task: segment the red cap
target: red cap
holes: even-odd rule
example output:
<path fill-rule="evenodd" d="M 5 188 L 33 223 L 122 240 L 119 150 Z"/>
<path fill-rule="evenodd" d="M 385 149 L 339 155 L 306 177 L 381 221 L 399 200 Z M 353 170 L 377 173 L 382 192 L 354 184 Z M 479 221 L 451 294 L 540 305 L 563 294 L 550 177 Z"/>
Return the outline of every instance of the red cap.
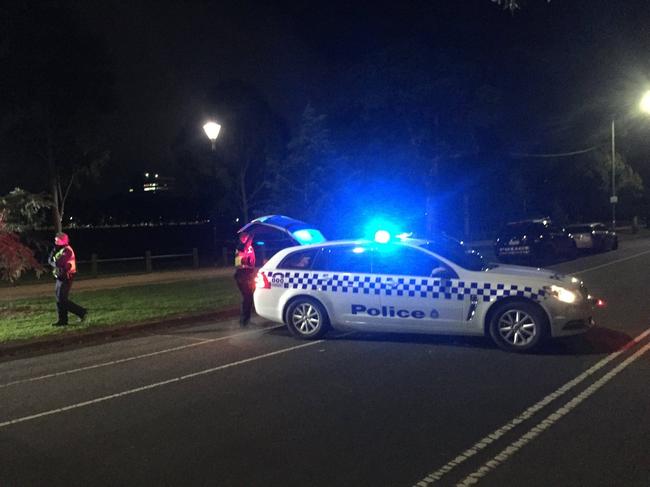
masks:
<path fill-rule="evenodd" d="M 64 246 L 69 245 L 69 238 L 67 234 L 65 233 L 57 233 L 55 237 L 55 244 L 59 246 Z"/>

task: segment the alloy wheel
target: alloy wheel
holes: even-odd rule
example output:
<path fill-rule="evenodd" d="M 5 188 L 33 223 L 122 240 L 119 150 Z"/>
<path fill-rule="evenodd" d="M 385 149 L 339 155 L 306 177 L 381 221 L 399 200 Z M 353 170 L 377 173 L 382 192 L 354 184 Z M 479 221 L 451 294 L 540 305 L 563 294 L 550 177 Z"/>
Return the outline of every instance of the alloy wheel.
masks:
<path fill-rule="evenodd" d="M 535 337 L 537 333 L 537 325 L 534 319 L 527 313 L 521 310 L 515 309 L 506 311 L 499 319 L 498 330 L 501 338 L 509 344 L 515 347 L 520 347 L 528 345 Z"/>
<path fill-rule="evenodd" d="M 297 306 L 294 309 L 291 316 L 292 323 L 298 332 L 304 335 L 309 335 L 315 333 L 320 327 L 322 320 L 320 313 L 316 307 L 309 303 L 302 303 Z"/>

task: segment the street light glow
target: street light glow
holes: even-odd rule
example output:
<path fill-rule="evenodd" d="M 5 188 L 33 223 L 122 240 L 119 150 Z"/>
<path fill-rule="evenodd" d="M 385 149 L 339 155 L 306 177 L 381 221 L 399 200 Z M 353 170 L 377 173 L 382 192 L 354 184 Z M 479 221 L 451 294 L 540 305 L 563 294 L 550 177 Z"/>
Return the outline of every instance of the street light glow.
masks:
<path fill-rule="evenodd" d="M 221 127 L 221 125 L 215 122 L 211 121 L 203 125 L 203 128 L 207 136 L 210 140 L 214 142 L 217 138 L 219 134 Z"/>
<path fill-rule="evenodd" d="M 644 95 L 641 100 L 640 105 L 640 109 L 644 112 L 650 114 L 650 90 L 644 94 Z"/>

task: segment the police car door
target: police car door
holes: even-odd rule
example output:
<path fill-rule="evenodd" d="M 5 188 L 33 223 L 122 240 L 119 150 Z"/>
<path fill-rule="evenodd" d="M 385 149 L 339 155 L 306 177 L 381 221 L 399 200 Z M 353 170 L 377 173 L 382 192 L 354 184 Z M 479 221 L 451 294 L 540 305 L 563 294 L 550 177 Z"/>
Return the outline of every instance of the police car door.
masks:
<path fill-rule="evenodd" d="M 370 249 L 367 245 L 349 245 L 323 246 L 312 267 L 318 283 L 317 297 L 326 307 L 332 321 L 336 323 L 351 325 L 365 325 L 378 321 L 378 316 L 375 312 L 380 306 L 380 299 L 378 285 L 375 291 L 370 272 Z M 366 310 L 373 310 L 369 314 Z"/>
<path fill-rule="evenodd" d="M 463 301 L 452 295 L 453 283 L 459 278 L 451 268 L 430 254 L 410 246 L 409 245 L 377 245 L 373 253 L 372 272 L 380 276 L 382 283 L 381 301 L 383 322 L 386 326 L 401 331 L 434 331 L 457 332 L 464 326 L 462 319 Z"/>

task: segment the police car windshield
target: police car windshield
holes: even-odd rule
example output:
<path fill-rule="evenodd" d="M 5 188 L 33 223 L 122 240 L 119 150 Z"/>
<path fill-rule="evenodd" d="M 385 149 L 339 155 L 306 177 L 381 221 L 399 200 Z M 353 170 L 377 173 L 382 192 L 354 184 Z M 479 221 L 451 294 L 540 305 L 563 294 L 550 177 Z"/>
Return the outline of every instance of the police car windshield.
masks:
<path fill-rule="evenodd" d="M 421 247 L 435 253 L 468 270 L 475 271 L 489 270 L 490 266 L 484 260 L 482 256 L 479 252 L 464 245 L 457 241 L 450 238 L 442 238 L 429 241 L 421 245 Z"/>

